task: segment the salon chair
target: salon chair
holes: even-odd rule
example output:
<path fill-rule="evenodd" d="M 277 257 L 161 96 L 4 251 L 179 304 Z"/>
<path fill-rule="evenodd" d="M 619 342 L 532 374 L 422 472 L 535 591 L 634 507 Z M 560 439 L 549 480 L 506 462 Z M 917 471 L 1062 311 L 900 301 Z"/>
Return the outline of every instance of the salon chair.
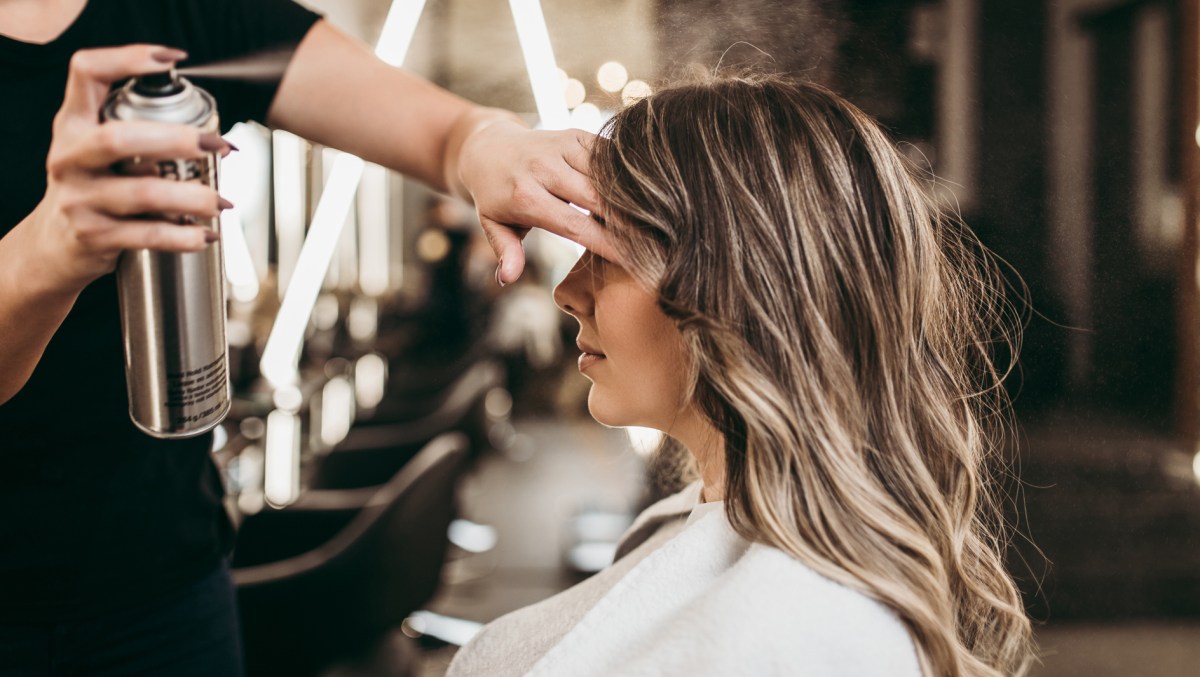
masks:
<path fill-rule="evenodd" d="M 402 401 L 435 398 L 449 388 L 474 366 L 481 362 L 493 359 L 484 342 L 477 342 L 464 351 L 436 352 L 411 352 L 389 361 L 389 374 L 385 400 Z"/>
<path fill-rule="evenodd" d="M 379 484 L 395 473 L 430 439 L 449 430 L 461 431 L 468 436 L 472 457 L 476 457 L 491 446 L 490 431 L 497 422 L 492 414 L 488 414 L 486 398 L 494 389 L 502 387 L 504 372 L 494 360 L 476 363 L 463 374 L 443 398 L 435 411 L 418 419 L 402 423 L 356 425 L 342 442 L 318 460 L 307 474 L 306 485 L 315 489 L 352 489 Z M 487 552 L 494 547 L 496 536 L 494 527 L 459 518 L 452 523 L 448 536 L 459 553 L 465 556 Z"/>
<path fill-rule="evenodd" d="M 447 548 L 446 530 L 455 513 L 455 486 L 467 459 L 468 441 L 462 434 L 443 434 L 429 443 L 382 486 L 343 490 L 306 491 L 296 503 L 281 509 L 268 509 L 244 520 L 234 555 L 234 580 L 237 585 L 248 675 L 313 675 L 335 664 L 360 662 L 367 656 L 394 655 L 377 648 L 406 617 L 435 594 Z M 376 674 L 401 674 L 403 666 L 377 666 Z"/>
<path fill-rule="evenodd" d="M 355 426 L 331 456 L 341 450 L 385 447 L 392 439 L 402 441 L 418 439 L 423 435 L 429 438 L 449 428 L 461 429 L 469 435 L 474 450 L 478 452 L 488 448 L 490 427 L 494 421 L 487 411 L 486 398 L 493 390 L 505 388 L 505 370 L 497 360 L 477 360 L 464 370 L 446 387 L 433 396 L 406 396 L 390 395 L 376 407 L 370 417 L 356 422 Z"/>

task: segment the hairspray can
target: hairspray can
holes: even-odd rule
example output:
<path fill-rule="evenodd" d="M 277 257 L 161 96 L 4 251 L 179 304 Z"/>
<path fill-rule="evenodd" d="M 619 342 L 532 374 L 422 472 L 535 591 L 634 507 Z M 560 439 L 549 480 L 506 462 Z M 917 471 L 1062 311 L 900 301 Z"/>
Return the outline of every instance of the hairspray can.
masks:
<path fill-rule="evenodd" d="M 215 427 L 229 411 L 231 400 L 227 363 L 223 261 L 219 241 L 198 252 L 178 253 L 136 250 L 125 251 L 118 262 L 117 279 L 124 342 L 126 375 L 131 419 L 143 432 L 158 438 L 183 438 L 197 435 Z M 218 117 L 213 97 L 173 71 L 133 78 L 109 95 L 102 110 L 102 120 L 143 120 L 188 124 L 210 133 L 218 131 Z M 196 181 L 217 189 L 217 154 L 198 159 L 133 158 L 120 163 L 115 169 L 120 174 L 157 176 L 180 181 Z M 203 219 L 172 214 L 158 214 L 154 217 L 219 230 L 219 218 Z"/>

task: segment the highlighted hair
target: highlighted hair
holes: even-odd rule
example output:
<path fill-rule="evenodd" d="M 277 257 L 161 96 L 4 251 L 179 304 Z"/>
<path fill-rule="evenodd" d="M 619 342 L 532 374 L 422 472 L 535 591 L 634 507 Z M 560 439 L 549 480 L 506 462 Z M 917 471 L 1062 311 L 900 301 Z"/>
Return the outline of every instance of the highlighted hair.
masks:
<path fill-rule="evenodd" d="M 967 229 L 939 209 L 923 180 L 869 116 L 825 88 L 771 76 L 720 78 L 660 91 L 620 112 L 607 126 L 608 142 L 596 142 L 591 165 L 610 229 L 631 273 L 658 295 L 659 303 L 682 331 L 694 367 L 694 400 L 725 437 L 727 514 L 738 533 L 789 553 L 829 578 L 862 591 L 893 609 L 911 631 L 926 675 L 1023 675 L 1032 660 L 1031 628 L 1017 591 L 1001 560 L 1005 539 L 995 480 L 1007 404 L 993 347 L 1015 352 L 1017 325 L 994 260 Z"/>

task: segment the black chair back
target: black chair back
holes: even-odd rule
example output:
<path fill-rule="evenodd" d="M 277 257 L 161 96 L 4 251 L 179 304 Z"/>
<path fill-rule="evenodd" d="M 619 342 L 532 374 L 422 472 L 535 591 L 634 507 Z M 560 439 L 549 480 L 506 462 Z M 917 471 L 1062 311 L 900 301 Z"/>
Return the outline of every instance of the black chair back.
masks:
<path fill-rule="evenodd" d="M 454 384 L 432 413 L 412 421 L 384 424 L 356 425 L 342 442 L 315 463 L 308 481 L 311 487 L 322 489 L 351 489 L 379 484 L 390 477 L 433 437 L 447 430 L 461 430 L 468 435 L 473 450 L 477 452 L 486 446 L 488 420 L 484 408 L 485 397 L 492 389 L 503 385 L 504 370 L 496 361 L 482 361 L 466 371 Z"/>
<path fill-rule="evenodd" d="M 384 485 L 373 489 L 308 491 L 298 503 L 281 510 L 265 512 L 248 519 L 238 541 L 270 539 L 272 521 L 285 533 L 303 533 L 302 525 L 307 519 L 318 533 L 336 528 L 336 533 L 320 545 L 276 561 L 264 561 L 266 547 L 247 546 L 251 554 L 235 553 L 234 579 L 237 584 L 248 673 L 252 675 L 313 675 L 329 663 L 362 653 L 435 594 L 446 554 L 448 525 L 455 515 L 455 486 L 468 456 L 468 441 L 462 434 L 450 433 L 432 440 Z"/>

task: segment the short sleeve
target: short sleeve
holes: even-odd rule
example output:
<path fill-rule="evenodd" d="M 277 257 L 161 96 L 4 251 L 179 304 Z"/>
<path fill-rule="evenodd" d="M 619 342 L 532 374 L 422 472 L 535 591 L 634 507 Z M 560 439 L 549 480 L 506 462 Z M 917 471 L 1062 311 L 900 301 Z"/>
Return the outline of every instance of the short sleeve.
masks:
<path fill-rule="evenodd" d="M 217 101 L 223 132 L 239 121 L 252 120 L 264 123 L 284 70 L 296 47 L 318 19 L 320 15 L 290 0 L 177 0 L 181 6 L 179 15 L 183 23 L 180 27 L 188 36 L 189 59 L 182 66 L 207 64 L 237 59 L 261 58 L 280 67 L 273 76 L 255 81 L 194 77 L 194 81 L 214 95 Z"/>

